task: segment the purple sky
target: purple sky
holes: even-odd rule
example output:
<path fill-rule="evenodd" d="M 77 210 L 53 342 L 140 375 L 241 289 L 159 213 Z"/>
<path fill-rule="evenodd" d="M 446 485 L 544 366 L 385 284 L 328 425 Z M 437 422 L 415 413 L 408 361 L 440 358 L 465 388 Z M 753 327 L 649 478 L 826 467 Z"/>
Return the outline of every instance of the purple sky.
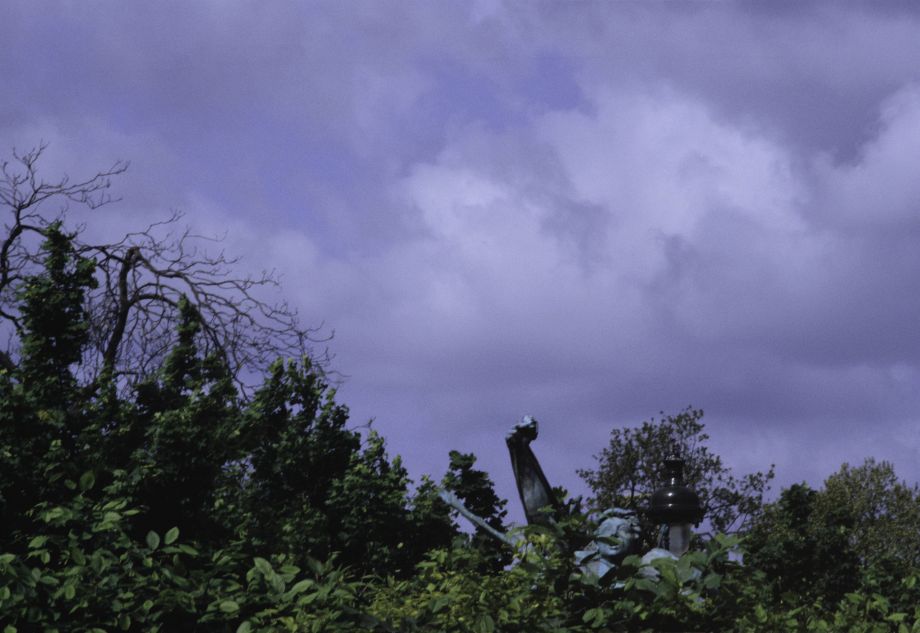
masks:
<path fill-rule="evenodd" d="M 776 465 L 780 485 L 803 479 L 818 483 L 841 464 L 871 455 L 891 460 L 904 478 L 920 480 L 920 12 L 894 3 L 524 2 L 39 2 L 5 1 L 0 26 L 0 137 L 3 153 L 50 141 L 43 173 L 85 175 L 124 157 L 133 165 L 117 185 L 124 202 L 99 212 L 90 231 L 119 233 L 180 209 L 198 231 L 227 235 L 227 249 L 244 255 L 245 268 L 277 268 L 306 323 L 334 328 L 334 367 L 349 377 L 339 391 L 357 426 L 371 418 L 414 475 L 444 473 L 450 448 L 476 452 L 505 497 L 516 497 L 503 440 L 506 429 L 526 412 L 542 421 L 536 450 L 551 481 L 584 493 L 574 469 L 592 466 L 611 429 L 691 405 L 704 408 L 713 446 L 739 473 Z"/>

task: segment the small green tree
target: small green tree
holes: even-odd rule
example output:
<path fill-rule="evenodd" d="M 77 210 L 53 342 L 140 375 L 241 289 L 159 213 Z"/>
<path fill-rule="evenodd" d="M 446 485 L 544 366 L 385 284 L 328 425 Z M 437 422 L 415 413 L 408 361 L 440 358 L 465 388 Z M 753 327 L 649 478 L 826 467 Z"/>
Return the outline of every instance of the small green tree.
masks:
<path fill-rule="evenodd" d="M 596 469 L 585 469 L 577 471 L 595 493 L 594 504 L 603 508 L 614 507 L 643 511 L 653 491 L 664 483 L 662 467 L 667 456 L 676 452 L 685 460 L 684 477 L 686 484 L 694 489 L 700 497 L 705 513 L 705 518 L 714 532 L 731 533 L 743 531 L 762 507 L 764 495 L 774 475 L 773 466 L 767 471 L 736 477 L 706 445 L 709 438 L 702 421 L 703 410 L 688 408 L 675 415 L 669 415 L 643 422 L 639 427 L 616 428 L 611 431 L 610 442 L 596 458 L 598 462 Z M 652 540 L 651 532 L 647 532 L 646 540 Z"/>
<path fill-rule="evenodd" d="M 859 565 L 849 540 L 850 521 L 842 514 L 835 512 L 823 515 L 818 508 L 819 492 L 803 483 L 791 486 L 783 491 L 777 501 L 768 505 L 747 534 L 745 564 L 762 572 L 776 602 L 783 601 L 799 604 L 806 604 L 819 598 L 835 604 L 847 592 L 855 589 L 859 583 Z"/>
<path fill-rule="evenodd" d="M 487 473 L 474 467 L 476 458 L 474 454 L 451 451 L 449 455 L 450 461 L 449 469 L 442 481 L 442 486 L 446 489 L 454 492 L 468 509 L 485 520 L 488 525 L 501 532 L 508 531 L 505 522 L 507 501 L 498 497 L 494 490 L 494 485 Z M 506 545 L 485 532 L 482 528 L 477 527 L 472 538 L 472 546 L 480 551 L 484 558 L 487 566 L 493 569 L 500 569 L 510 561 L 511 553 Z"/>
<path fill-rule="evenodd" d="M 326 508 L 331 488 L 336 480 L 344 476 L 354 455 L 360 451 L 361 441 L 359 434 L 347 429 L 348 409 L 334 401 L 334 393 L 306 359 L 302 364 L 276 362 L 250 402 L 244 407 L 240 435 L 244 450 L 237 464 L 241 485 L 238 493 L 225 509 L 228 522 L 238 521 L 241 535 L 263 556 L 270 551 L 297 552 L 297 558 L 308 556 L 324 559 L 334 550 L 334 535 Z"/>

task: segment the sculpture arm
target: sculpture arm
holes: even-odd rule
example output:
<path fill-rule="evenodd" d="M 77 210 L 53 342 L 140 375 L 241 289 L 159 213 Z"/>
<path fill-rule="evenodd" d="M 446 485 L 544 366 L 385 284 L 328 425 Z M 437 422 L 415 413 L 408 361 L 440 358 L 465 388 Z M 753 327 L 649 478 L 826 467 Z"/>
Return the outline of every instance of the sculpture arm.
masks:
<path fill-rule="evenodd" d="M 559 505 L 536 457 L 530 447 L 530 443 L 538 436 L 538 422 L 530 416 L 525 416 L 520 423 L 516 424 L 505 438 L 507 444 L 518 490 L 528 523 L 546 524 L 552 521 L 553 513 L 548 514 L 544 509 L 550 507 L 554 511 L 559 511 Z"/>
<path fill-rule="evenodd" d="M 479 527 L 495 538 L 513 547 L 515 546 L 514 540 L 506 534 L 492 527 L 483 519 L 468 509 L 453 492 L 444 489 L 440 489 L 438 494 L 443 501 L 455 509 L 470 522 Z"/>

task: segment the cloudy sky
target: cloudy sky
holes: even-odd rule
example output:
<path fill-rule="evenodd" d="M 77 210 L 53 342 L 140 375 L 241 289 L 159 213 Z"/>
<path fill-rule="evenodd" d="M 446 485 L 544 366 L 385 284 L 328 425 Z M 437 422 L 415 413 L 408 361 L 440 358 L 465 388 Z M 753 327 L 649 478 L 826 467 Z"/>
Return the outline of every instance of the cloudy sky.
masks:
<path fill-rule="evenodd" d="M 905 479 L 920 480 L 920 16 L 906 4 L 844 3 L 385 1 L 323 2 L 9 2 L 0 21 L 0 145 L 4 155 L 48 141 L 43 174 L 88 175 L 122 157 L 132 168 L 116 185 L 123 201 L 96 214 L 89 231 L 124 231 L 181 209 L 196 230 L 226 236 L 226 249 L 244 255 L 243 268 L 276 268 L 305 322 L 333 331 L 334 367 L 348 377 L 339 392 L 358 426 L 371 418 L 416 478 L 426 471 L 440 477 L 451 448 L 476 452 L 505 497 L 516 496 L 502 436 L 526 412 L 542 421 L 536 450 L 551 481 L 585 492 L 574 470 L 592 466 L 611 429 L 691 405 L 704 409 L 713 447 L 740 473 L 777 464 L 778 482 L 821 481 L 842 463 L 870 455 L 891 460 Z"/>

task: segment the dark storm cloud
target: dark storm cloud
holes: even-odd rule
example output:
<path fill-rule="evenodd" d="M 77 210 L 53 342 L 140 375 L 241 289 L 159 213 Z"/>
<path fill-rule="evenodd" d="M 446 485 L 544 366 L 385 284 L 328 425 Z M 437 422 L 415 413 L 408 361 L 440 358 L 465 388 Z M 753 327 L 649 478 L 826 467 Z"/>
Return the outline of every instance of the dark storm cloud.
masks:
<path fill-rule="evenodd" d="M 12 2 L 2 25 L 0 135 L 21 148 L 43 139 L 51 142 L 46 168 L 52 173 L 88 171 L 122 157 L 134 163 L 120 187 L 126 202 L 93 230 L 116 233 L 181 206 L 199 231 L 228 235 L 228 249 L 242 251 L 253 268 L 277 267 L 308 321 L 335 328 L 336 367 L 350 376 L 341 391 L 359 423 L 371 416 L 415 473 L 441 473 L 448 449 L 475 450 L 509 496 L 513 494 L 501 440 L 506 427 L 526 412 L 546 421 L 538 448 L 553 479 L 580 490 L 573 469 L 590 465 L 611 427 L 693 404 L 706 408 L 715 445 L 740 469 L 763 469 L 776 460 L 782 481 L 822 477 L 844 460 L 870 453 L 895 459 L 901 474 L 917 479 L 915 428 L 919 422 L 920 300 L 913 287 L 920 271 L 920 178 L 915 157 L 920 146 L 920 18 L 910 5 L 765 3 L 314 3 L 304 6 L 259 3 L 57 4 L 53 8 Z"/>

